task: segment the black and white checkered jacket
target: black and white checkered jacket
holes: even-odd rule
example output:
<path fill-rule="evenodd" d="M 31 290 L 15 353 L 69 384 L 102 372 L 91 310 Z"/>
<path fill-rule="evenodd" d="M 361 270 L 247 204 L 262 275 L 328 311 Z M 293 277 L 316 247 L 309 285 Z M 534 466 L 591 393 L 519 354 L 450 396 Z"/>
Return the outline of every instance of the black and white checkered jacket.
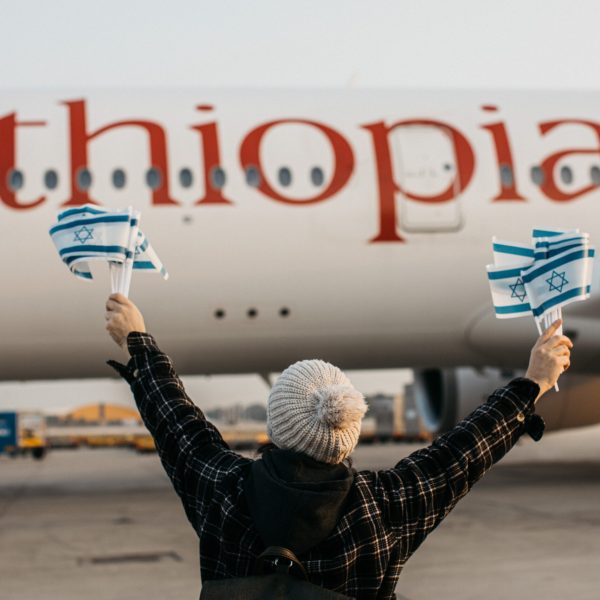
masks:
<path fill-rule="evenodd" d="M 389 469 L 357 472 L 340 519 L 329 537 L 301 556 L 312 582 L 361 600 L 394 598 L 394 590 L 404 564 L 423 541 L 488 469 L 508 452 L 526 430 L 539 440 L 544 424 L 534 412 L 534 403 L 539 391 L 538 385 L 526 379 L 517 379 L 494 392 L 486 402 L 449 432 L 437 438 L 429 447 L 415 452 Z M 127 366 L 108 361 L 130 384 L 144 422 L 154 438 L 162 463 L 200 540 L 200 565 L 203 580 L 252 575 L 255 558 L 265 549 L 244 502 L 243 483 L 253 461 L 230 450 L 218 431 L 186 394 L 169 358 L 160 351 L 150 334 L 133 333 L 127 338 L 131 359 Z"/>

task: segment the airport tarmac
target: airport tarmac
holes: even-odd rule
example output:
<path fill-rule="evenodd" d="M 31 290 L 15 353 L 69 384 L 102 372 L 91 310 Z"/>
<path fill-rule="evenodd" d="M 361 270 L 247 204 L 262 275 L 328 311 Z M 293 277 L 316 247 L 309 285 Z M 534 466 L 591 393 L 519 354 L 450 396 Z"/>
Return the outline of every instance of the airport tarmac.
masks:
<path fill-rule="evenodd" d="M 197 541 L 156 455 L 138 455 L 127 450 L 54 450 L 44 461 L 0 458 L 0 599 L 5 600 L 29 600 L 41 598 L 52 600 L 140 600 L 149 598 L 198 599 L 200 586 Z M 514 600 L 530 598 L 585 600 L 600 598 L 600 427 L 547 435 L 539 444 L 524 440 L 474 488 L 408 562 L 397 586 L 398 600 L 459 599 Z M 355 454 L 355 468 L 387 468 L 418 446 L 392 444 L 360 447 Z"/>

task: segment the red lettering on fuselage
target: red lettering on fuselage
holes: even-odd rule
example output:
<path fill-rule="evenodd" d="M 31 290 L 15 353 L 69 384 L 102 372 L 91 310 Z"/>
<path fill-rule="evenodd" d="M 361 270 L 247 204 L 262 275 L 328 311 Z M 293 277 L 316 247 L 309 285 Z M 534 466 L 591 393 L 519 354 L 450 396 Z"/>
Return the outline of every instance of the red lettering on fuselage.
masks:
<path fill-rule="evenodd" d="M 527 200 L 517 190 L 516 172 L 509 140 L 505 124 L 500 122 L 483 125 L 480 127 L 490 132 L 494 145 L 497 167 L 497 171 L 500 176 L 500 192 L 491 200 L 496 201 L 512 200 L 523 201 Z M 481 108 L 488 112 L 497 112 L 497 107 L 489 105 L 485 105 Z M 503 169 L 506 169 L 509 176 L 510 182 L 504 180 L 500 174 Z"/>
<path fill-rule="evenodd" d="M 561 125 L 568 124 L 577 124 L 587 126 L 593 130 L 599 142 L 599 147 L 594 149 L 567 149 L 548 156 L 540 165 L 544 175 L 544 179 L 541 185 L 541 190 L 550 200 L 562 202 L 573 200 L 595 189 L 599 186 L 594 183 L 569 193 L 562 192 L 556 184 L 555 177 L 555 166 L 564 157 L 570 155 L 579 155 L 600 154 L 600 124 L 585 120 L 571 119 L 564 119 L 562 120 L 550 121 L 539 124 L 540 132 L 544 135 Z"/>
<path fill-rule="evenodd" d="M 221 163 L 218 136 L 217 124 L 214 122 L 200 125 L 194 125 L 189 128 L 199 132 L 201 137 L 203 160 L 203 168 L 205 192 L 203 197 L 196 202 L 197 205 L 204 204 L 233 204 L 232 201 L 224 197 L 222 189 L 212 185 L 211 177 L 214 169 L 221 168 Z M 206 112 L 214 110 L 211 105 L 198 105 L 197 110 Z"/>
<path fill-rule="evenodd" d="M 161 181 L 159 186 L 152 191 L 152 204 L 157 205 L 178 205 L 176 201 L 169 196 L 169 180 L 166 136 L 162 126 L 150 121 L 136 120 L 126 120 L 109 124 L 91 133 L 87 133 L 86 105 L 84 100 L 77 100 L 64 102 L 69 112 L 71 196 L 62 206 L 76 206 L 88 203 L 98 203 L 91 199 L 87 190 L 80 189 L 77 180 L 79 170 L 88 168 L 88 145 L 90 141 L 109 131 L 122 127 L 134 127 L 141 128 L 148 133 L 151 165 L 159 170 Z"/>
<path fill-rule="evenodd" d="M 240 161 L 243 169 L 254 167 L 258 169 L 260 180 L 258 189 L 269 198 L 290 205 L 304 205 L 318 203 L 330 198 L 344 187 L 353 172 L 354 164 L 354 156 L 350 145 L 344 137 L 335 130 L 319 122 L 301 119 L 282 119 L 268 122 L 257 127 L 247 134 L 240 147 Z M 330 143 L 334 157 L 334 168 L 329 184 L 323 191 L 311 197 L 300 199 L 294 199 L 284 196 L 270 186 L 261 165 L 260 154 L 260 147 L 264 136 L 269 129 L 282 124 L 301 124 L 313 127 L 323 133 Z"/>
<path fill-rule="evenodd" d="M 402 242 L 400 216 L 396 204 L 398 193 L 410 201 L 432 204 L 452 201 L 468 187 L 475 171 L 475 154 L 469 141 L 457 128 L 443 121 L 423 118 L 397 121 L 389 124 L 381 120 L 357 126 L 369 132 L 376 177 L 375 207 L 378 213 L 378 231 L 370 242 Z M 352 176 L 355 163 L 353 149 L 344 135 L 326 124 L 312 120 L 297 118 L 287 118 L 265 122 L 251 129 L 241 140 L 239 157 L 242 169 L 257 168 L 259 176 L 258 190 L 268 198 L 290 206 L 305 206 L 325 201 L 342 191 Z M 308 197 L 292 198 L 271 186 L 262 166 L 261 149 L 265 135 L 273 128 L 287 123 L 316 129 L 331 147 L 333 158 L 332 172 L 327 184 Z M 62 102 L 67 107 L 71 194 L 62 206 L 73 206 L 89 203 L 100 203 L 98 198 L 93 198 L 77 181 L 80 170 L 89 168 L 88 149 L 91 141 L 114 129 L 130 128 L 147 135 L 150 165 L 160 172 L 160 184 L 152 192 L 152 206 L 181 206 L 170 194 L 169 169 L 166 132 L 162 125 L 154 121 L 131 119 L 113 122 L 89 133 L 87 127 L 86 101 L 81 99 Z M 433 128 L 447 134 L 455 160 L 455 175 L 445 190 L 431 195 L 420 195 L 412 192 L 395 179 L 394 162 L 390 139 L 394 130 L 415 125 Z M 0 117 L 0 202 L 11 209 L 26 210 L 40 206 L 47 198 L 43 195 L 29 201 L 18 197 L 18 174 L 10 174 L 17 169 L 16 162 L 19 128 L 45 126 L 46 121 L 18 120 L 15 112 Z M 584 127 L 593 132 L 598 143 L 594 148 L 568 148 L 549 155 L 539 164 L 545 176 L 539 190 L 549 199 L 558 202 L 572 201 L 599 187 L 597 183 L 586 184 L 578 189 L 566 192 L 558 188 L 555 176 L 556 165 L 564 158 L 573 155 L 600 155 L 600 123 L 581 119 L 561 119 L 539 123 L 539 131 L 543 136 L 563 125 Z M 222 169 L 218 122 L 214 120 L 188 126 L 199 136 L 205 191 L 194 205 L 235 205 L 226 195 L 223 186 L 214 180 L 215 169 Z M 498 175 L 506 168 L 505 176 L 500 176 L 500 189 L 491 201 L 527 201 L 518 190 L 515 164 L 507 126 L 502 120 L 479 126 L 490 134 Z M 213 104 L 200 104 L 195 108 L 206 113 L 214 110 Z M 497 112 L 498 108 L 491 103 L 480 107 L 487 112 Z M 219 173 L 219 180 L 224 182 L 224 173 Z"/>
<path fill-rule="evenodd" d="M 8 186 L 8 181 L 9 176 L 16 166 L 16 131 L 18 127 L 37 127 L 46 125 L 45 121 L 26 121 L 20 122 L 16 120 L 16 114 L 12 113 L 0 119 L 0 200 L 10 208 L 19 210 L 35 208 L 44 202 L 46 197 L 42 196 L 32 201 L 27 202 L 19 201 L 16 192 Z"/>
<path fill-rule="evenodd" d="M 395 193 L 401 193 L 412 200 L 421 202 L 434 203 L 444 202 L 452 200 L 468 186 L 474 172 L 475 158 L 472 148 L 466 138 L 455 128 L 445 123 L 436 120 L 420 119 L 399 121 L 387 126 L 383 121 L 360 126 L 371 134 L 375 157 L 378 190 L 379 218 L 379 232 L 370 242 L 402 242 L 403 238 L 397 232 L 397 215 Z M 391 152 L 389 142 L 389 134 L 396 128 L 414 125 L 429 126 L 439 128 L 448 135 L 454 148 L 455 160 L 457 166 L 455 178 L 444 191 L 434 196 L 421 196 L 402 189 L 400 185 L 394 180 Z"/>

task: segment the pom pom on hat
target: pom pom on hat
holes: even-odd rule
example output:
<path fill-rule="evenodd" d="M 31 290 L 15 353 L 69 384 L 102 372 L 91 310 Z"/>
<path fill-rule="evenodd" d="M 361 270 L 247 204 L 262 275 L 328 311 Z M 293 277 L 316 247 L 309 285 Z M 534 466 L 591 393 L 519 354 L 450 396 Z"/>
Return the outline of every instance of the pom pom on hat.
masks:
<path fill-rule="evenodd" d="M 362 394 L 356 390 L 343 372 L 332 364 L 319 360 L 305 360 L 293 364 L 282 373 L 272 388 L 267 405 L 267 430 L 272 440 L 278 447 L 294 450 L 308 455 L 320 461 L 332 464 L 338 464 L 353 451 L 358 441 L 362 418 L 368 409 Z"/>
<path fill-rule="evenodd" d="M 363 395 L 351 386 L 338 384 L 322 388 L 316 390 L 313 395 L 316 400 L 316 413 L 319 419 L 323 422 L 334 428 L 343 429 L 350 427 L 354 424 L 360 423 L 362 418 L 366 412 L 367 408 Z"/>

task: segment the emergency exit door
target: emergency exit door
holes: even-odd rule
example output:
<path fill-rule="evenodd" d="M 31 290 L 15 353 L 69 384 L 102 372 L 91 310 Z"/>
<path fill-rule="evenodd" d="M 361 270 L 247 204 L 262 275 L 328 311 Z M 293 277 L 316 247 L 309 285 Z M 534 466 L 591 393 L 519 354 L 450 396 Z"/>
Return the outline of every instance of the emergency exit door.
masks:
<path fill-rule="evenodd" d="M 461 228 L 463 223 L 459 189 L 461 189 L 453 141 L 450 132 L 438 126 L 420 125 L 415 124 L 398 127 L 394 132 L 395 176 L 401 190 L 398 194 L 398 208 L 399 228 L 411 232 L 455 231 Z M 434 201 L 435 197 L 444 193 L 451 186 L 453 198 L 443 201 Z M 421 197 L 422 199 L 412 199 L 410 195 Z"/>

